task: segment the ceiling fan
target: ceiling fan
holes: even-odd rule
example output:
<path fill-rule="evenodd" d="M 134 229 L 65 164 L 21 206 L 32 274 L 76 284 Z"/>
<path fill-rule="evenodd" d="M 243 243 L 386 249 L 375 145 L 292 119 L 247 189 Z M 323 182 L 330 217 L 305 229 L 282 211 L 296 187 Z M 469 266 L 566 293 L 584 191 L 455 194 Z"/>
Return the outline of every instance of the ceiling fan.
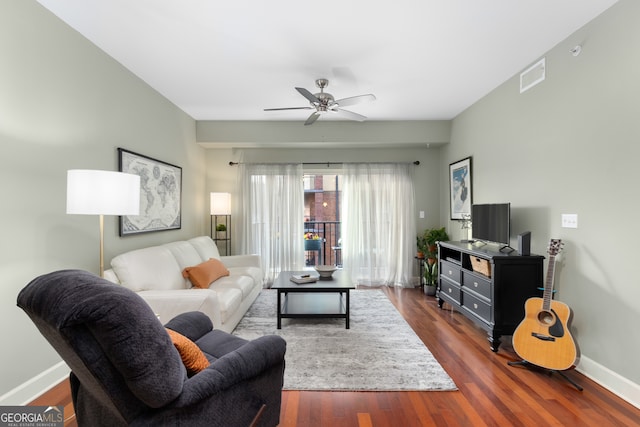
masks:
<path fill-rule="evenodd" d="M 367 117 L 344 109 L 341 107 L 353 105 L 363 102 L 376 100 L 376 97 L 372 94 L 361 95 L 335 100 L 332 94 L 324 92 L 324 88 L 328 87 L 329 80 L 321 78 L 315 81 L 316 86 L 321 89 L 319 93 L 313 94 L 305 88 L 296 87 L 295 89 L 310 102 L 311 106 L 303 107 L 269 108 L 263 111 L 295 110 L 300 109 L 316 109 L 305 121 L 304 125 L 311 125 L 322 115 L 328 112 L 352 120 L 363 122 Z"/>

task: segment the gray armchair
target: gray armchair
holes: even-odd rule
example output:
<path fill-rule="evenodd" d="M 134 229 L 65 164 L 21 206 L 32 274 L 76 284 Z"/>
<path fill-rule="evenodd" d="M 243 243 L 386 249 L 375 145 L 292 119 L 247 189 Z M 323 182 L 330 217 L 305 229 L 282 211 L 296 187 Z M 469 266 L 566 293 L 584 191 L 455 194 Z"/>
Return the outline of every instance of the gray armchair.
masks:
<path fill-rule="evenodd" d="M 18 294 L 18 306 L 24 310 L 44 336 L 71 368 L 70 379 L 74 406 L 79 426 L 179 426 L 275 426 L 279 423 L 286 342 L 278 336 L 272 335 L 248 341 L 212 328 L 211 320 L 200 312 L 189 312 L 176 317 L 163 326 L 146 303 L 135 293 L 84 271 L 64 270 L 37 277 Z M 180 357 L 164 327 L 177 331 L 196 343 L 210 362 L 210 366 L 189 378 Z"/>

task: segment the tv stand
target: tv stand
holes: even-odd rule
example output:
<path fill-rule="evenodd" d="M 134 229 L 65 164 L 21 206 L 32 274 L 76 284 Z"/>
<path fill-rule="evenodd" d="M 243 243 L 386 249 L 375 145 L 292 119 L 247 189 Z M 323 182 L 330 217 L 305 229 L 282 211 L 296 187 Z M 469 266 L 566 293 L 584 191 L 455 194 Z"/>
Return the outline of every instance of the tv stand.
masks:
<path fill-rule="evenodd" d="M 487 332 L 491 350 L 497 352 L 500 345 L 500 338 L 504 335 L 511 335 L 525 316 L 524 304 L 528 298 L 541 295 L 540 289 L 543 285 L 543 256 L 538 255 L 520 256 L 516 251 L 502 252 L 491 245 L 477 246 L 469 243 L 457 242 L 440 242 L 438 253 L 439 278 L 436 296 L 441 309 L 446 302 Z M 471 259 L 489 265 L 489 275 L 484 275 L 474 270 Z"/>

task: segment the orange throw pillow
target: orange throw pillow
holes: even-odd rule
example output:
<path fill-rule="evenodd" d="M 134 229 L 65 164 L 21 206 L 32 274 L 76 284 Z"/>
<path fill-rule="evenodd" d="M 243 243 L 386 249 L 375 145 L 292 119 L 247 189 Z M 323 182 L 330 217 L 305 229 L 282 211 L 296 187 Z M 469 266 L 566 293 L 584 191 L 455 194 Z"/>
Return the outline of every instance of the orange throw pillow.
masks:
<path fill-rule="evenodd" d="M 205 355 L 195 343 L 184 336 L 170 329 L 165 328 L 169 335 L 175 347 L 178 351 L 185 366 L 189 377 L 190 377 L 207 368 L 210 364 Z"/>
<path fill-rule="evenodd" d="M 199 288 L 207 289 L 212 282 L 224 276 L 229 276 L 229 272 L 222 262 L 214 258 L 212 258 L 207 261 L 192 267 L 188 267 L 183 270 L 183 277 L 188 278 L 194 287 Z"/>

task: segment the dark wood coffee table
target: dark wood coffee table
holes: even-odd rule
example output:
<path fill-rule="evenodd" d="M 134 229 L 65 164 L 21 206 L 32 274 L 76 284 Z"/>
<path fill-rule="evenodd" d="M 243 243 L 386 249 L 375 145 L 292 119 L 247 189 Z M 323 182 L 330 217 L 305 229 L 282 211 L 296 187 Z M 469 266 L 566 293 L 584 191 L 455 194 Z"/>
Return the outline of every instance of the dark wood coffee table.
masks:
<path fill-rule="evenodd" d="M 306 284 L 297 284 L 290 280 L 292 275 L 310 274 L 317 277 L 317 272 L 301 271 L 282 271 L 273 283 L 272 288 L 277 290 L 277 328 L 281 330 L 281 318 L 345 318 L 346 329 L 349 329 L 350 301 L 350 290 L 355 288 L 347 274 L 339 270 L 334 272 L 331 280 L 319 279 L 315 282 Z"/>

